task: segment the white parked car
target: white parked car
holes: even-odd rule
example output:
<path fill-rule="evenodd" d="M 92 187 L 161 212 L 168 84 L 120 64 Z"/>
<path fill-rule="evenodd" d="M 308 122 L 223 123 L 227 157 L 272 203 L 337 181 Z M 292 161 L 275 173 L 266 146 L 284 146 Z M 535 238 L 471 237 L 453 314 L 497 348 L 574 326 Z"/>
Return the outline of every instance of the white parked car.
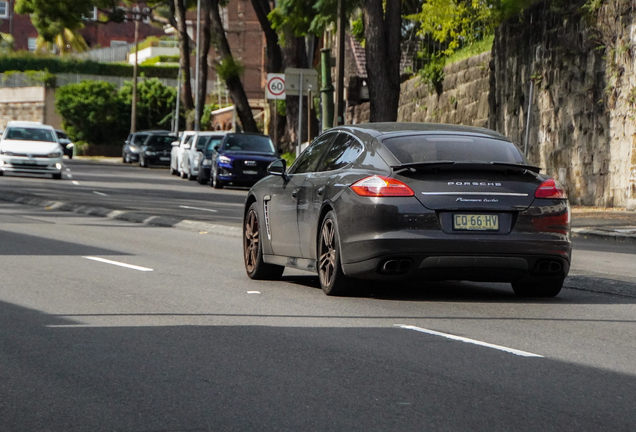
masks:
<path fill-rule="evenodd" d="M 171 153 L 170 172 L 172 175 L 176 175 L 181 174 L 182 170 L 181 169 L 184 151 L 189 148 L 196 133 L 195 131 L 185 131 L 180 135 L 180 139 L 172 143 Z"/>
<path fill-rule="evenodd" d="M 195 135 L 190 146 L 184 151 L 182 161 L 180 174 L 182 178 L 187 178 L 190 180 L 195 180 L 198 175 L 200 159 L 203 157 L 203 153 L 211 138 L 215 137 L 221 140 L 229 131 L 200 131 L 195 133 Z"/>
<path fill-rule="evenodd" d="M 58 141 L 57 136 L 53 127 L 36 122 L 10 121 L 7 125 L 0 140 L 0 175 L 9 172 L 36 174 L 51 174 L 53 179 L 62 179 L 62 160 L 63 152 Z"/>

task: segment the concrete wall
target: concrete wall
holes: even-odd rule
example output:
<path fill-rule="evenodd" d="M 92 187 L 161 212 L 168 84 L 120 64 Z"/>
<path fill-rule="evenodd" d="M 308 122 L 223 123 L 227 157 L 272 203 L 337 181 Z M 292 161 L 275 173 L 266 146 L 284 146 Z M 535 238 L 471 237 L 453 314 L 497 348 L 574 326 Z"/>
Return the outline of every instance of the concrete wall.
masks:
<path fill-rule="evenodd" d="M 4 129 L 9 121 L 33 121 L 51 125 L 57 128 L 61 128 L 61 117 L 55 113 L 54 102 L 55 104 L 55 90 L 50 88 L 40 87 L 24 87 L 22 88 L 0 88 L 0 129 Z"/>

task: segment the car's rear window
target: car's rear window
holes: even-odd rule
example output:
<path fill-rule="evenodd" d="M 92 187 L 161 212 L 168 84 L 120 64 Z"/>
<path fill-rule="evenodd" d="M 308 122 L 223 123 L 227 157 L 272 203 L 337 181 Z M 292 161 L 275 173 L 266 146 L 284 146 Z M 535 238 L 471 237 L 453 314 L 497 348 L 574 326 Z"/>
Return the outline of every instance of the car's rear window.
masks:
<path fill-rule="evenodd" d="M 412 135 L 383 139 L 383 143 L 402 164 L 428 162 L 446 161 L 461 162 L 487 162 L 526 163 L 522 154 L 514 144 L 508 141 L 471 136 L 429 135 Z"/>
<path fill-rule="evenodd" d="M 57 142 L 57 140 L 52 130 L 39 128 L 16 127 L 12 127 L 7 129 L 5 139 L 12 140 L 34 141 Z"/>
<path fill-rule="evenodd" d="M 223 146 L 223 150 L 234 151 L 270 154 L 274 154 L 275 150 L 274 146 L 270 138 L 266 136 L 251 135 L 243 134 L 237 134 L 235 135 L 229 135 Z"/>

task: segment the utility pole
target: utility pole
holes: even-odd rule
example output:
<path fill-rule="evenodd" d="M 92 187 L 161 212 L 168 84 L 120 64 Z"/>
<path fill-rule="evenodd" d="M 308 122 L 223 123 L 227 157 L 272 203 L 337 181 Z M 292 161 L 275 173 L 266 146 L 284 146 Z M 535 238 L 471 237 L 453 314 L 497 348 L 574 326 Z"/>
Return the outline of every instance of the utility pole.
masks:
<path fill-rule="evenodd" d="M 197 20 L 196 33 L 197 31 L 196 40 L 196 54 L 195 87 L 195 119 L 194 130 L 199 132 L 200 128 L 200 102 L 199 91 L 200 87 L 199 83 L 200 75 L 200 45 L 201 33 L 200 29 L 201 19 L 201 0 L 197 0 Z"/>
<path fill-rule="evenodd" d="M 133 72 L 133 80 L 132 99 L 131 122 L 131 133 L 135 133 L 137 124 L 136 125 L 137 113 L 136 115 L 137 107 L 137 92 L 138 70 L 138 49 L 139 27 L 139 16 L 135 16 L 135 56 Z"/>
<path fill-rule="evenodd" d="M 345 38 L 345 4 L 344 0 L 338 0 L 337 34 L 337 47 L 336 70 L 336 87 L 335 104 L 336 112 L 333 121 L 333 127 L 344 124 L 344 82 Z M 378 65 L 378 67 L 382 67 L 385 65 Z"/>
<path fill-rule="evenodd" d="M 330 128 L 334 122 L 333 87 L 331 77 L 331 67 L 330 63 L 331 49 L 327 48 L 321 50 L 321 64 L 322 86 L 320 91 L 322 94 L 322 130 L 324 131 Z"/>

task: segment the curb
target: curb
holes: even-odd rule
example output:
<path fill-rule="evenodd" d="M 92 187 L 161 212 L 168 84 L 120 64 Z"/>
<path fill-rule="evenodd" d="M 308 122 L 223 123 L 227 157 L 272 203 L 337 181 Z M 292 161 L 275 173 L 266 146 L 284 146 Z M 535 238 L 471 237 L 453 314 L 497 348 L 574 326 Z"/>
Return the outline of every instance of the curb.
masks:
<path fill-rule="evenodd" d="M 213 234 L 237 238 L 242 238 L 242 233 L 241 228 L 232 226 L 208 223 L 199 221 L 187 220 L 120 210 L 114 210 L 109 208 L 89 206 L 45 199 L 33 196 L 24 195 L 8 192 L 0 192 L 0 200 L 21 204 L 42 207 L 48 210 L 66 211 L 91 216 L 103 217 L 111 219 L 141 224 L 150 226 L 176 228 L 191 231 L 213 233 Z"/>
<path fill-rule="evenodd" d="M 596 229 L 586 228 L 572 228 L 572 237 L 577 238 L 586 238 L 599 239 L 609 241 L 613 241 L 621 243 L 625 243 L 636 244 L 636 234 L 630 234 L 618 232 L 614 232 L 604 231 Z"/>

